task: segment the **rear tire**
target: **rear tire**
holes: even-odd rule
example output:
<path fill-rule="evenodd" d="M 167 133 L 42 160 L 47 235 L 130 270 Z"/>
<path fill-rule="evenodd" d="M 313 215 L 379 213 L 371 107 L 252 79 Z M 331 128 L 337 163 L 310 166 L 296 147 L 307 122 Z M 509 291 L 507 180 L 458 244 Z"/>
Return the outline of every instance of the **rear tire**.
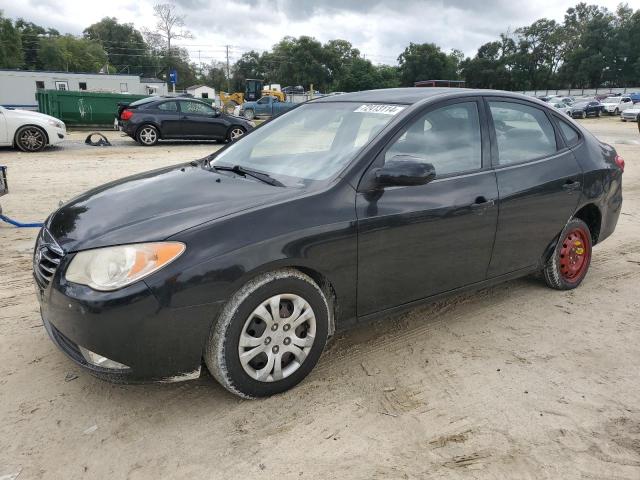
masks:
<path fill-rule="evenodd" d="M 42 151 L 46 146 L 48 142 L 46 134 L 40 127 L 34 126 L 23 126 L 16 132 L 15 139 L 15 145 L 22 151 L 32 153 Z"/>
<path fill-rule="evenodd" d="M 553 253 L 543 270 L 543 274 L 546 284 L 551 288 L 561 290 L 573 289 L 579 286 L 587 274 L 592 254 L 592 239 L 590 230 L 586 223 L 580 219 L 574 218 L 568 222 L 560 236 Z"/>
<path fill-rule="evenodd" d="M 229 391 L 244 398 L 266 397 L 291 389 L 305 378 L 314 367 L 321 355 L 327 340 L 330 314 L 329 305 L 321 289 L 310 277 L 295 269 L 284 269 L 278 271 L 266 273 L 251 280 L 231 297 L 211 330 L 204 355 L 205 364 L 216 380 Z M 277 308 L 276 315 L 271 314 L 273 305 Z"/>
<path fill-rule="evenodd" d="M 138 130 L 136 134 L 136 141 L 144 146 L 153 146 L 157 144 L 159 139 L 159 133 L 156 127 L 152 125 L 142 125 Z"/>

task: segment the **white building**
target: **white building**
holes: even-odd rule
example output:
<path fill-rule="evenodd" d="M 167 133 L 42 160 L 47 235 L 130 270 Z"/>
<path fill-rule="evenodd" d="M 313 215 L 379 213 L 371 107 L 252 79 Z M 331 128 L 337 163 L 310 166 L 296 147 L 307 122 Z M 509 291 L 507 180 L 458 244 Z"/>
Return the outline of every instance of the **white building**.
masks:
<path fill-rule="evenodd" d="M 192 95 L 196 98 L 200 98 L 215 99 L 215 93 L 216 95 L 215 89 L 205 85 L 194 85 L 187 88 L 186 91 L 187 93 Z"/>
<path fill-rule="evenodd" d="M 37 89 L 51 89 L 77 91 L 86 91 L 133 94 L 163 95 L 167 94 L 167 87 L 164 81 L 154 78 L 142 78 L 136 75 L 122 74 L 100 74 L 42 71 L 8 70 L 0 70 L 0 105 L 7 107 L 37 109 L 37 103 L 35 95 Z"/>

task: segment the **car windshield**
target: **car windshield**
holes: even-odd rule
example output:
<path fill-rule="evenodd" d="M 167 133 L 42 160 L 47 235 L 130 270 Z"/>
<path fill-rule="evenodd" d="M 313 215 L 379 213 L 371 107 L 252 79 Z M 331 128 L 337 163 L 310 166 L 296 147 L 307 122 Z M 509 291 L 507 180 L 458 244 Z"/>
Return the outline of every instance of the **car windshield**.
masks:
<path fill-rule="evenodd" d="M 577 102 L 573 104 L 573 107 L 581 108 L 587 106 L 589 102 L 583 101 L 579 102 Z"/>
<path fill-rule="evenodd" d="M 237 166 L 265 173 L 275 177 L 286 185 L 301 184 L 328 179 L 342 170 L 368 142 L 374 138 L 405 106 L 395 105 L 366 104 L 351 102 L 321 102 L 302 105 L 265 124 L 246 137 L 223 150 L 210 162 L 214 166 Z"/>
<path fill-rule="evenodd" d="M 601 102 L 606 103 L 619 103 L 620 101 L 620 97 L 609 97 L 607 98 L 606 98 Z"/>

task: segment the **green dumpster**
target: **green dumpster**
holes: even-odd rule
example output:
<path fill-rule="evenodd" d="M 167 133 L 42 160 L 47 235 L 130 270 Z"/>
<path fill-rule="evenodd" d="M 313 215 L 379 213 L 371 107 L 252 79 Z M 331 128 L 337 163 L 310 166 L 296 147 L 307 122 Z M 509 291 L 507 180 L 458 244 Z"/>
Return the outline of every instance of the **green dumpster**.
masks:
<path fill-rule="evenodd" d="M 108 93 L 79 91 L 37 90 L 36 97 L 40 112 L 58 118 L 70 126 L 112 126 L 117 112 L 117 106 L 118 102 L 130 103 L 140 99 L 148 97 L 148 95 L 138 95 L 115 93 Z"/>

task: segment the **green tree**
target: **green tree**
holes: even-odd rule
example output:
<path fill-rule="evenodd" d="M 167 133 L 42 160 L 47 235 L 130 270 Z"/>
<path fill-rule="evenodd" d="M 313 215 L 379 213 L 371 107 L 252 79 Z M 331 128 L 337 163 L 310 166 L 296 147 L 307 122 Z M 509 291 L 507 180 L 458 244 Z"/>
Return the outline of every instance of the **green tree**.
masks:
<path fill-rule="evenodd" d="M 11 20 L 4 17 L 1 9 L 0 11 L 0 68 L 21 68 L 24 63 L 24 55 L 22 47 L 22 41 L 20 31 L 16 28 Z"/>
<path fill-rule="evenodd" d="M 20 18 L 15 22 L 15 26 L 19 31 L 21 35 L 24 58 L 24 68 L 29 69 L 33 69 L 40 68 L 37 62 L 38 50 L 40 39 L 44 37 L 53 37 L 61 35 L 57 30 L 49 28 L 45 28 L 41 26 Z"/>
<path fill-rule="evenodd" d="M 411 43 L 398 58 L 401 84 L 405 86 L 413 86 L 414 82 L 422 80 L 435 79 L 458 79 L 459 56 L 456 52 L 449 54 L 444 52 L 436 45 L 432 43 L 419 44 Z"/>
<path fill-rule="evenodd" d="M 100 44 L 94 41 L 86 39 L 79 39 L 71 35 L 64 35 L 64 36 L 44 38 L 40 39 L 38 53 L 37 62 L 43 69 L 52 70 L 58 70 L 80 72 L 97 72 L 104 68 L 108 61 L 107 55 Z"/>
<path fill-rule="evenodd" d="M 156 75 L 159 64 L 157 60 L 151 53 L 141 33 L 130 23 L 119 23 L 115 17 L 106 17 L 86 28 L 83 33 L 84 38 L 100 43 L 107 53 L 109 64 L 113 66 L 117 72 L 136 73 L 151 76 Z"/>

